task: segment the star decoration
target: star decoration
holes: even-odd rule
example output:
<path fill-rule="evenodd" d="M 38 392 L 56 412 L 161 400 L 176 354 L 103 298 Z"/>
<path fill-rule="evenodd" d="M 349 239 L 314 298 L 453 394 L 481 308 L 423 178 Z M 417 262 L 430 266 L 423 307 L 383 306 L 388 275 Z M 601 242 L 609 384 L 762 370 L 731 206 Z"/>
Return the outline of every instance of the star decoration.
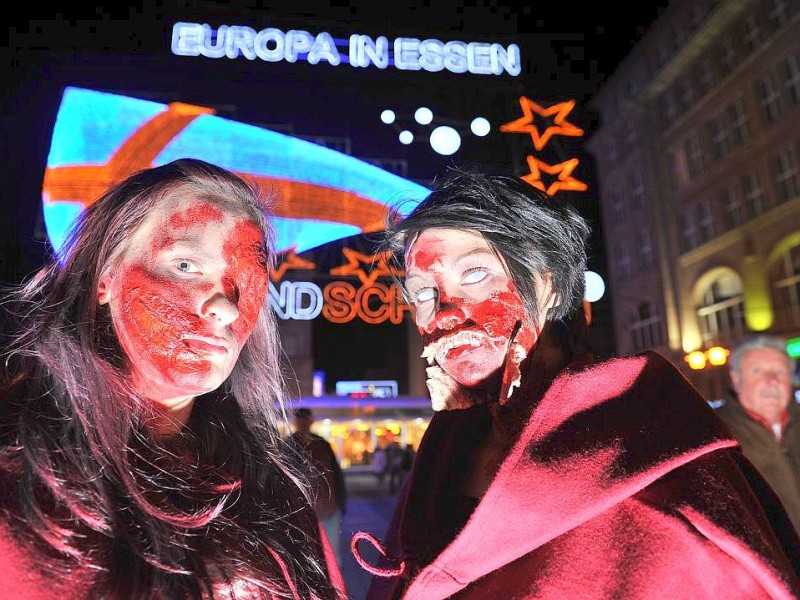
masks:
<path fill-rule="evenodd" d="M 372 255 L 365 255 L 349 248 L 343 248 L 343 253 L 347 259 L 347 263 L 329 270 L 330 275 L 345 276 L 356 276 L 364 286 L 370 286 L 375 283 L 377 278 L 383 276 L 402 276 L 404 273 L 402 269 L 398 269 L 389 265 L 388 262 L 391 257 L 391 252 L 387 251 Z M 372 265 L 368 276 L 362 267 L 363 264 Z"/>
<path fill-rule="evenodd" d="M 554 196 L 559 191 L 587 191 L 588 185 L 572 177 L 572 173 L 579 163 L 579 158 L 573 158 L 555 165 L 550 165 L 530 155 L 526 158 L 531 173 L 522 177 L 522 179 L 531 185 L 543 191 L 550 196 Z M 557 178 L 547 188 L 542 180 L 542 172 L 551 175 L 557 175 Z"/>
<path fill-rule="evenodd" d="M 274 283 L 279 282 L 285 273 L 289 270 L 312 270 L 316 267 L 315 263 L 299 257 L 296 254 L 296 247 L 291 247 L 283 253 L 280 263 L 270 272 L 270 277 Z"/>
<path fill-rule="evenodd" d="M 571 112 L 575 105 L 573 100 L 559 103 L 546 108 L 523 96 L 519 100 L 524 116 L 518 119 L 500 126 L 500 131 L 512 133 L 530 133 L 535 149 L 540 152 L 554 135 L 577 137 L 584 135 L 584 131 L 566 120 L 567 115 Z M 546 118 L 552 118 L 552 125 L 547 126 L 541 134 L 534 121 L 534 114 Z"/>

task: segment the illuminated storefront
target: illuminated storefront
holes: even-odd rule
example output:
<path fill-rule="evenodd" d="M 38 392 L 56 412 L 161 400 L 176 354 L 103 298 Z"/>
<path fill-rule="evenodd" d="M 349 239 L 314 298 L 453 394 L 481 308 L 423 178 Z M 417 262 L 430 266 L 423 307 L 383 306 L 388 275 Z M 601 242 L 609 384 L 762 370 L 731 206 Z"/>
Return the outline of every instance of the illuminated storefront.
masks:
<path fill-rule="evenodd" d="M 377 447 L 383 448 L 395 441 L 401 446 L 409 444 L 416 450 L 433 413 L 429 398 L 358 398 L 325 396 L 314 398 L 301 398 L 292 403 L 293 408 L 307 407 L 313 411 L 315 421 L 311 430 L 330 441 L 343 468 L 371 466 L 371 458 Z"/>

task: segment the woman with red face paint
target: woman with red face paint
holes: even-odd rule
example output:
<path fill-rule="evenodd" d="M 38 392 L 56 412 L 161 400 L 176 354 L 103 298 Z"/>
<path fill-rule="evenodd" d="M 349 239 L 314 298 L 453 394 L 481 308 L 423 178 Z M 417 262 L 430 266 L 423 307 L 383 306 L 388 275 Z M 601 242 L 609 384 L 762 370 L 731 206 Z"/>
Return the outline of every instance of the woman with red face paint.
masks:
<path fill-rule="evenodd" d="M 521 180 L 453 169 L 407 217 L 389 224 L 386 242 L 405 270 L 405 289 L 424 347 L 430 396 L 435 410 L 383 544 L 364 531 L 351 541 L 357 560 L 374 575 L 367 599 L 641 599 L 798 598 L 800 586 L 791 562 L 798 559 L 798 541 L 775 498 L 742 456 L 737 443 L 706 403 L 672 365 L 655 353 L 596 362 L 586 350 L 586 320 L 582 307 L 588 226 L 573 209 L 548 197 Z M 372 542 L 383 556 L 374 566 L 360 556 L 360 543 Z"/>
<path fill-rule="evenodd" d="M 26 599 L 344 598 L 341 575 L 311 506 L 298 457 L 281 436 L 283 389 L 277 328 L 267 299 L 271 230 L 263 212 L 268 208 L 252 186 L 226 170 L 198 160 L 184 159 L 137 173 L 112 188 L 83 212 L 62 254 L 12 293 L 8 306 L 19 321 L 3 360 L 7 370 L 0 408 L 0 597 Z"/>

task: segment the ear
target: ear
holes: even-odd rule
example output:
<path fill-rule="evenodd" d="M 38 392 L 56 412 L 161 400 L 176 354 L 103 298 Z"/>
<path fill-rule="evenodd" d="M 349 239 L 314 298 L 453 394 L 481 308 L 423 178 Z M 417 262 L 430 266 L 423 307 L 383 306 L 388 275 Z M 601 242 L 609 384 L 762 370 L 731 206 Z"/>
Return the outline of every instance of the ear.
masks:
<path fill-rule="evenodd" d="M 554 292 L 552 284 L 552 275 L 549 271 L 542 274 L 537 287 L 537 294 L 540 300 L 540 302 L 545 301 L 541 308 L 546 312 L 560 304 L 560 300 L 558 294 Z"/>
<path fill-rule="evenodd" d="M 111 277 L 107 275 L 102 275 L 99 281 L 97 290 L 98 296 L 97 295 L 98 304 L 103 305 L 109 302 L 111 298 Z"/>

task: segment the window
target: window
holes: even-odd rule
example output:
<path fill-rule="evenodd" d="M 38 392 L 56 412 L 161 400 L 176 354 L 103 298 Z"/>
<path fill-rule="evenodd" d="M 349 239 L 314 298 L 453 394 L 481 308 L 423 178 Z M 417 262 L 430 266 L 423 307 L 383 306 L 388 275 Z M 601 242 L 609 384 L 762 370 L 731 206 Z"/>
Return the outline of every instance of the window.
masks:
<path fill-rule="evenodd" d="M 665 128 L 669 128 L 677 119 L 678 112 L 676 103 L 673 95 L 668 90 L 660 97 L 659 102 L 662 121 Z"/>
<path fill-rule="evenodd" d="M 750 132 L 746 113 L 744 103 L 742 99 L 738 99 L 728 106 L 726 110 L 731 133 L 731 139 L 735 147 L 747 141 L 750 136 Z"/>
<path fill-rule="evenodd" d="M 785 87 L 787 99 L 790 105 L 797 105 L 800 101 L 800 62 L 796 53 L 785 59 L 779 66 L 780 75 Z"/>
<path fill-rule="evenodd" d="M 624 136 L 625 144 L 626 148 L 631 149 L 635 149 L 638 142 L 638 133 L 635 125 L 632 120 L 629 119 L 624 122 Z"/>
<path fill-rule="evenodd" d="M 682 148 L 678 148 L 670 153 L 670 176 L 673 188 L 678 188 L 686 185 L 689 181 L 689 171 L 685 153 Z"/>
<path fill-rule="evenodd" d="M 786 0 L 770 0 L 769 7 L 768 17 L 772 26 L 776 29 L 780 28 L 788 22 L 790 17 L 788 4 L 787 4 Z"/>
<path fill-rule="evenodd" d="M 631 203 L 632 208 L 638 209 L 643 207 L 645 199 L 645 188 L 642 174 L 640 171 L 636 170 L 630 174 L 629 180 Z"/>
<path fill-rule="evenodd" d="M 645 229 L 640 229 L 637 234 L 637 242 L 639 254 L 639 266 L 642 271 L 646 270 L 652 267 L 654 263 L 653 249 L 649 230 Z"/>
<path fill-rule="evenodd" d="M 720 51 L 720 66 L 724 75 L 730 74 L 736 67 L 738 63 L 738 58 L 733 36 L 729 34 L 722 39 Z"/>
<path fill-rule="evenodd" d="M 686 210 L 678 215 L 679 225 L 679 248 L 682 253 L 688 252 L 698 245 L 697 238 L 697 234 L 695 220 L 692 211 Z"/>
<path fill-rule="evenodd" d="M 758 173 L 754 170 L 742 176 L 742 186 L 744 193 L 745 206 L 748 219 L 754 219 L 763 213 L 765 205 L 765 200 Z"/>
<path fill-rule="evenodd" d="M 695 101 L 695 93 L 694 84 L 690 76 L 686 76 L 681 81 L 679 86 L 680 88 L 680 97 L 684 110 L 688 110 L 691 109 Z"/>
<path fill-rule="evenodd" d="M 762 39 L 761 34 L 761 30 L 757 15 L 751 13 L 745 20 L 743 25 L 744 31 L 744 40 L 749 50 L 753 51 L 757 49 L 761 43 Z"/>
<path fill-rule="evenodd" d="M 641 303 L 634 309 L 629 327 L 629 331 L 631 336 L 631 341 L 634 351 L 642 351 L 648 349 L 657 347 L 663 345 L 663 339 L 661 331 L 661 320 L 651 301 Z"/>
<path fill-rule="evenodd" d="M 698 28 L 706 18 L 706 7 L 702 4 L 704 3 L 696 2 L 692 4 L 691 10 L 690 23 L 692 29 Z"/>
<path fill-rule="evenodd" d="M 698 132 L 694 132 L 685 142 L 684 146 L 690 179 L 702 173 L 704 169 L 704 164 L 702 146 L 700 136 Z"/>
<path fill-rule="evenodd" d="M 716 85 L 717 80 L 713 62 L 708 56 L 700 60 L 698 68 L 699 69 L 698 78 L 699 85 L 703 92 L 706 92 L 712 89 Z"/>
<path fill-rule="evenodd" d="M 669 59 L 670 55 L 670 50 L 666 43 L 662 43 L 657 47 L 656 64 L 659 69 L 665 65 Z"/>
<path fill-rule="evenodd" d="M 630 255 L 627 246 L 621 245 L 616 247 L 615 255 L 616 259 L 617 273 L 620 279 L 627 279 L 632 275 Z"/>
<path fill-rule="evenodd" d="M 723 209 L 725 232 L 739 227 L 743 223 L 742 207 L 739 196 L 734 186 L 729 186 L 720 191 L 719 198 L 719 202 Z"/>
<path fill-rule="evenodd" d="M 697 313 L 700 324 L 701 335 L 704 343 L 709 346 L 719 344 L 723 345 L 743 336 L 746 330 L 745 326 L 743 306 L 743 289 L 740 279 L 735 274 L 724 274 L 714 280 L 703 293 L 701 302 L 697 309 Z"/>
<path fill-rule="evenodd" d="M 612 165 L 617 162 L 618 158 L 618 153 L 617 142 L 613 135 L 610 135 L 607 140 L 606 145 L 606 155 L 605 159 L 607 164 Z"/>
<path fill-rule="evenodd" d="M 621 224 L 625 217 L 625 204 L 623 196 L 618 192 L 611 197 L 610 205 L 613 224 Z"/>
<path fill-rule="evenodd" d="M 707 242 L 713 238 L 715 233 L 713 217 L 709 202 L 706 200 L 700 200 L 695 206 L 695 210 L 699 243 L 702 244 Z"/>
<path fill-rule="evenodd" d="M 766 125 L 772 124 L 778 120 L 782 113 L 782 109 L 780 91 L 774 74 L 771 74 L 757 82 L 756 87 L 756 92 L 761 110 L 763 123 Z"/>
<path fill-rule="evenodd" d="M 780 328 L 790 328 L 800 326 L 800 245 L 796 245 L 788 250 L 778 261 L 772 270 L 771 279 L 773 283 L 775 298 L 775 315 L 776 325 Z"/>
<path fill-rule="evenodd" d="M 672 42 L 674 50 L 677 51 L 683 46 L 686 41 L 686 31 L 683 24 L 681 22 L 677 22 L 674 26 L 672 32 Z"/>
<path fill-rule="evenodd" d="M 773 173 L 779 202 L 784 202 L 795 197 L 798 193 L 798 177 L 797 168 L 793 152 L 791 148 L 787 148 L 776 156 L 773 165 Z"/>
<path fill-rule="evenodd" d="M 711 155 L 714 160 L 721 160 L 728 154 L 730 147 L 730 142 L 728 132 L 723 115 L 718 115 L 707 122 L 707 131 L 711 149 Z"/>

